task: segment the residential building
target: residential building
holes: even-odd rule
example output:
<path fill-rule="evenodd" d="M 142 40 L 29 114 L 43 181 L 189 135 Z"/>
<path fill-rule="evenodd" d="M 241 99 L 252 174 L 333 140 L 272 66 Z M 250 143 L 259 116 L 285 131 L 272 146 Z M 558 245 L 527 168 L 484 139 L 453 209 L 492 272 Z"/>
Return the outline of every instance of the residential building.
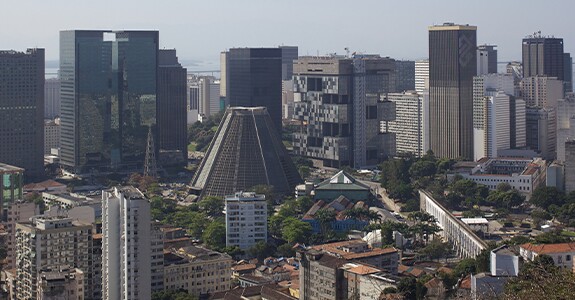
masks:
<path fill-rule="evenodd" d="M 396 60 L 395 63 L 396 80 L 395 91 L 398 92 L 412 91 L 415 90 L 415 61 L 403 60 Z"/>
<path fill-rule="evenodd" d="M 547 168 L 546 161 L 540 158 L 531 159 L 529 158 L 505 158 L 501 157 L 492 159 L 486 158 L 481 159 L 470 169 L 456 167 L 456 174 L 460 175 L 464 178 L 472 180 L 487 187 L 491 190 L 495 190 L 498 184 L 503 183 L 509 184 L 512 188 L 529 197 L 534 190 L 541 186 L 545 185 Z"/>
<path fill-rule="evenodd" d="M 52 217 L 38 216 L 29 221 L 16 223 L 16 276 L 18 280 L 16 284 L 16 299 L 41 299 L 40 290 L 44 288 L 43 284 L 47 284 L 41 276 L 43 270 L 47 268 L 58 268 L 64 264 L 79 269 L 84 273 L 84 281 L 76 283 L 83 285 L 74 289 L 78 293 L 81 287 L 84 298 L 90 298 L 92 294 L 93 269 L 92 258 L 92 225 L 77 222 L 67 217 Z"/>
<path fill-rule="evenodd" d="M 520 255 L 524 260 L 529 261 L 533 261 L 537 257 L 541 255 L 545 255 L 550 256 L 553 260 L 554 264 L 558 267 L 567 269 L 571 271 L 574 265 L 573 260 L 575 253 L 575 243 L 567 243 L 545 244 L 537 244 L 527 243 L 520 246 Z"/>
<path fill-rule="evenodd" d="M 430 147 L 436 156 L 440 157 L 473 159 L 473 77 L 477 74 L 476 27 L 467 25 L 456 25 L 452 23 L 444 23 L 443 25 L 429 26 L 429 57 L 430 113 Z"/>
<path fill-rule="evenodd" d="M 379 268 L 393 275 L 397 275 L 400 256 L 399 251 L 393 247 L 387 248 L 372 248 L 368 246 L 367 242 L 361 240 L 350 240 L 339 242 L 317 245 L 311 247 L 311 249 L 325 253 L 342 259 L 349 262 L 356 262 L 366 264 L 376 268 Z"/>
<path fill-rule="evenodd" d="M 425 60 L 421 60 L 415 61 L 415 89 L 417 93 L 421 95 L 425 90 L 429 90 L 429 61 L 430 60 L 426 59 Z"/>
<path fill-rule="evenodd" d="M 176 55 L 176 49 L 166 50 L 163 49 L 158 51 L 158 79 L 157 102 L 157 137 L 156 142 L 161 155 L 162 152 L 175 152 L 179 159 L 180 163 L 187 161 L 187 117 L 186 113 L 187 89 L 187 70 L 181 66 Z"/>
<path fill-rule="evenodd" d="M 381 102 L 381 96 L 395 90 L 395 63 L 393 59 L 379 57 L 378 55 L 357 55 L 352 58 L 332 56 L 318 57 L 300 57 L 294 64 L 294 118 L 301 123 L 301 131 L 294 134 L 293 148 L 295 154 L 322 161 L 323 166 L 337 168 L 347 165 L 357 168 L 375 165 L 388 156 L 393 155 L 395 151 L 393 135 L 380 133 L 380 122 L 393 120 L 394 109 L 391 102 Z"/>
<path fill-rule="evenodd" d="M 555 77 L 560 80 L 564 80 L 564 50 L 563 39 L 561 38 L 542 36 L 540 31 L 523 39 L 522 44 L 522 53 L 523 77 L 530 77 L 538 75 L 543 76 Z"/>
<path fill-rule="evenodd" d="M 267 108 L 273 122 L 275 130 L 280 134 L 282 129 L 281 117 L 282 107 L 281 103 L 282 93 L 281 85 L 282 83 L 282 56 L 283 50 L 280 48 L 231 48 L 226 55 L 226 99 L 231 107 L 253 107 L 262 106 Z M 288 53 L 288 49 L 286 49 L 286 56 Z"/>
<path fill-rule="evenodd" d="M 531 149 L 535 151 L 546 160 L 554 160 L 556 157 L 557 135 L 556 108 L 547 108 L 527 107 L 526 112 L 526 145 Z"/>
<path fill-rule="evenodd" d="M 53 119 L 60 116 L 60 80 L 57 78 L 48 78 L 45 80 L 44 105 L 44 119 Z"/>
<path fill-rule="evenodd" d="M 379 300 L 382 293 L 385 288 L 396 288 L 400 280 L 399 277 L 390 274 L 372 266 L 355 263 L 347 263 L 341 266 L 343 280 L 339 284 L 345 285 L 344 286 L 347 297 L 342 299 L 374 300 Z"/>
<path fill-rule="evenodd" d="M 152 290 L 163 290 L 163 249 L 161 232 L 158 236 L 159 227 L 151 222 L 150 211 L 150 203 L 138 189 L 129 186 L 103 191 L 102 196 L 102 283 L 103 299 L 151 299 Z"/>
<path fill-rule="evenodd" d="M 228 290 L 232 288 L 231 268 L 234 261 L 229 255 L 194 246 L 177 249 L 173 249 L 164 255 L 164 288 L 167 290 L 185 290 L 190 294 L 198 297 L 219 292 Z"/>
<path fill-rule="evenodd" d="M 27 49 L 27 52 L 7 51 L 0 51 L 0 162 L 21 167 L 25 170 L 25 175 L 33 178 L 44 177 L 44 91 L 45 53 L 44 49 Z"/>
<path fill-rule="evenodd" d="M 510 249 L 506 244 L 490 251 L 490 272 L 484 272 L 471 275 L 471 299 L 487 299 L 496 298 L 503 293 L 506 282 L 514 277 L 517 277 L 519 272 L 519 255 L 510 250 Z"/>
<path fill-rule="evenodd" d="M 84 300 L 86 298 L 84 294 L 85 285 L 84 282 L 84 273 L 79 269 L 64 265 L 60 265 L 54 268 L 47 268 L 41 271 L 38 276 L 38 299 L 49 300 L 72 299 Z"/>
<path fill-rule="evenodd" d="M 261 184 L 274 186 L 274 192 L 282 194 L 292 194 L 296 185 L 302 181 L 291 159 L 274 128 L 273 122 L 265 107 L 230 107 L 226 111 L 211 143 L 192 181 L 193 191 L 201 197 L 208 196 L 216 196 L 221 197 L 245 190 Z"/>
<path fill-rule="evenodd" d="M 252 192 L 238 192 L 233 195 L 229 195 L 224 198 L 226 219 L 226 246 L 238 246 L 241 250 L 246 250 L 252 247 L 259 242 L 267 242 L 267 203 L 264 195 L 258 195 Z"/>
<path fill-rule="evenodd" d="M 58 117 L 57 119 L 53 120 L 46 120 L 44 124 L 44 154 L 47 155 L 51 154 L 51 149 L 58 149 L 60 144 L 60 121 Z"/>
<path fill-rule="evenodd" d="M 497 66 L 497 54 L 496 45 L 479 45 L 477 48 L 477 76 L 481 76 L 481 75 L 498 73 Z"/>
<path fill-rule="evenodd" d="M 575 191 L 575 140 L 565 141 L 565 191 L 568 193 Z"/>
<path fill-rule="evenodd" d="M 395 104 L 395 120 L 382 123 L 387 126 L 386 131 L 395 134 L 395 141 L 396 153 L 409 153 L 419 157 L 425 154 L 429 147 L 429 137 L 425 135 L 426 120 L 430 117 L 424 113 L 428 112 L 428 103 L 424 100 L 429 98 L 412 91 L 406 91 L 402 93 L 390 93 L 385 96 L 385 100 Z"/>
<path fill-rule="evenodd" d="M 537 76 L 525 77 L 521 82 L 521 94 L 528 107 L 557 108 L 557 101 L 564 98 L 563 87 L 564 89 L 563 82 L 555 77 Z"/>
<path fill-rule="evenodd" d="M 121 171 L 126 172 L 143 169 L 149 129 L 156 133 L 156 115 L 158 87 L 158 31 L 105 31 L 72 30 L 60 32 L 61 125 L 60 162 L 65 169 L 74 173 Z"/>

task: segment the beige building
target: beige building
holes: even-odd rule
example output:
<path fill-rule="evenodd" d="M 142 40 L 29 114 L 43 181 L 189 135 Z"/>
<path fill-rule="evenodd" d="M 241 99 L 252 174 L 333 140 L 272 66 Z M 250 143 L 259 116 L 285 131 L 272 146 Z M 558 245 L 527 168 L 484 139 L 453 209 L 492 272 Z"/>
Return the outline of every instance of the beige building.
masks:
<path fill-rule="evenodd" d="M 56 147 L 56 149 L 60 147 L 60 119 L 56 118 L 55 120 L 45 120 L 44 127 L 44 154 L 47 155 L 51 154 L 51 149 Z"/>
<path fill-rule="evenodd" d="M 91 295 L 92 281 L 91 275 L 92 271 L 92 226 L 88 224 L 83 224 L 66 217 L 50 217 L 38 216 L 31 221 L 16 224 L 16 279 L 16 292 L 15 299 L 40 299 L 39 289 L 40 285 L 39 276 L 42 270 L 46 268 L 57 268 L 63 265 L 67 265 L 82 270 L 88 279 L 83 281 L 84 285 L 83 289 L 86 296 Z"/>
<path fill-rule="evenodd" d="M 223 291 L 231 289 L 231 268 L 234 261 L 229 255 L 193 246 L 182 248 L 177 250 L 173 249 L 164 253 L 164 288 L 167 290 L 173 290 L 184 289 L 190 294 L 196 296 Z"/>
<path fill-rule="evenodd" d="M 85 299 L 84 294 L 84 273 L 80 270 L 66 265 L 62 265 L 53 269 L 48 269 L 42 270 L 38 277 L 38 299 L 47 300 L 51 300 L 74 299 L 81 300 Z"/>

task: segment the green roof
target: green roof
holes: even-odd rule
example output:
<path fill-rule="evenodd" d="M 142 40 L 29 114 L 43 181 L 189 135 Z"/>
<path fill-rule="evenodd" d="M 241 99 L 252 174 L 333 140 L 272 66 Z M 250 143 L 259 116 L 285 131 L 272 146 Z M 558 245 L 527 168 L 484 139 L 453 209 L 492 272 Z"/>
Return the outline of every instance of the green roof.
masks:
<path fill-rule="evenodd" d="M 369 191 L 370 187 L 358 181 L 353 177 L 347 173 L 345 171 L 341 170 L 329 179 L 322 182 L 314 189 L 319 190 L 364 190 Z"/>

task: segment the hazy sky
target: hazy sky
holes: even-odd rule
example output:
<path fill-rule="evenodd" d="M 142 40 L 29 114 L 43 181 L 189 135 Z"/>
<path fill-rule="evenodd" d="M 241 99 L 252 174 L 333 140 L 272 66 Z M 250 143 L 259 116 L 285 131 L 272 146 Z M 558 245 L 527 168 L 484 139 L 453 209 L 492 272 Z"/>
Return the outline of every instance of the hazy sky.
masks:
<path fill-rule="evenodd" d="M 217 62 L 221 51 L 231 47 L 293 45 L 298 45 L 300 55 L 312 54 L 345 53 L 344 48 L 349 47 L 352 52 L 375 53 L 399 59 L 415 59 L 427 57 L 427 26 L 447 22 L 453 22 L 478 26 L 478 44 L 498 44 L 499 61 L 521 60 L 521 38 L 540 29 L 543 34 L 564 38 L 566 52 L 575 52 L 575 0 L 483 0 L 479 1 L 459 0 L 375 0 L 371 1 L 309 0 L 153 0 L 91 0 L 29 0 L 5 2 L 0 11 L 0 49 L 23 50 L 28 47 L 45 47 L 47 60 L 58 59 L 59 31 L 66 29 L 154 29 L 160 31 L 160 48 L 176 48 L 181 59 Z"/>

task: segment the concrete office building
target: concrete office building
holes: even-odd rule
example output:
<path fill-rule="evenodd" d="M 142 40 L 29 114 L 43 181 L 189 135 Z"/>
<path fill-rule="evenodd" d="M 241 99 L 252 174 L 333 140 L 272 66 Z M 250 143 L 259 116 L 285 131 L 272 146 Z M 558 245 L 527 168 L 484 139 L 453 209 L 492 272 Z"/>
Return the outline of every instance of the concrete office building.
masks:
<path fill-rule="evenodd" d="M 247 250 L 259 242 L 267 242 L 267 203 L 264 195 L 258 195 L 252 192 L 238 192 L 233 195 L 226 196 L 224 200 L 225 202 L 226 226 L 226 246 L 238 246 L 243 250 Z"/>
<path fill-rule="evenodd" d="M 563 88 L 563 82 L 557 78 L 542 76 L 525 77 L 521 82 L 521 94 L 528 107 L 534 107 L 557 108 L 557 101 L 564 98 Z"/>
<path fill-rule="evenodd" d="M 476 35 L 477 27 L 466 25 L 456 25 L 452 23 L 446 23 L 442 25 L 429 27 L 429 46 L 430 124 L 430 149 L 439 157 L 473 159 L 473 77 L 477 72 L 477 56 Z"/>
<path fill-rule="evenodd" d="M 101 31 L 71 30 L 60 32 L 61 125 L 61 142 L 60 163 L 66 169 L 74 173 L 103 172 L 127 172 L 143 169 L 149 128 L 156 134 L 156 123 L 158 59 L 158 31 Z"/>
<path fill-rule="evenodd" d="M 496 45 L 481 45 L 477 47 L 477 76 L 488 74 L 498 73 L 497 66 L 497 54 Z"/>
<path fill-rule="evenodd" d="M 46 268 L 57 268 L 64 265 L 79 269 L 85 274 L 82 284 L 84 298 L 90 298 L 92 294 L 93 267 L 92 262 L 92 225 L 78 222 L 66 217 L 54 217 L 38 216 L 29 221 L 16 223 L 16 275 L 18 279 L 16 283 L 16 299 L 40 299 L 39 291 L 42 283 L 41 271 Z M 77 295 L 73 298 L 77 299 Z"/>
<path fill-rule="evenodd" d="M 520 62 L 514 61 L 510 62 L 506 65 L 506 73 L 512 75 L 514 83 L 515 91 L 514 95 L 519 96 L 521 88 L 520 89 L 521 82 L 523 78 L 523 67 L 521 63 L 522 62 Z"/>
<path fill-rule="evenodd" d="M 570 54 L 571 53 L 564 53 L 564 75 L 563 79 L 564 83 L 564 93 L 574 92 L 573 91 L 573 60 Z"/>
<path fill-rule="evenodd" d="M 567 193 L 575 191 L 575 140 L 565 141 L 565 190 Z"/>
<path fill-rule="evenodd" d="M 382 123 L 388 126 L 387 131 L 391 133 L 395 134 L 396 146 L 396 153 L 410 153 L 416 156 L 420 157 L 425 154 L 429 147 L 429 138 L 425 133 L 426 122 L 430 116 L 426 115 L 428 112 L 428 104 L 424 99 L 428 98 L 418 94 L 414 91 L 409 91 L 401 93 L 390 93 L 383 97 L 388 101 L 395 103 L 395 120 Z"/>
<path fill-rule="evenodd" d="M 426 59 L 425 60 L 421 60 L 415 61 L 415 89 L 417 93 L 421 95 L 424 91 L 425 90 L 429 90 L 429 61 L 430 60 Z"/>
<path fill-rule="evenodd" d="M 525 130 L 525 105 L 524 101 L 513 96 L 514 91 L 513 78 L 511 74 L 488 74 L 474 77 L 473 96 L 474 154 L 474 160 L 478 160 L 484 157 L 492 158 L 500 156 L 499 151 L 504 150 L 525 147 L 526 143 Z"/>
<path fill-rule="evenodd" d="M 402 92 L 415 90 L 415 61 L 403 60 L 396 60 L 395 63 L 396 81 L 395 92 Z"/>
<path fill-rule="evenodd" d="M 182 162 L 187 161 L 187 117 L 186 113 L 187 91 L 187 70 L 181 66 L 176 55 L 176 49 L 169 50 L 159 50 L 158 65 L 157 117 L 157 137 L 156 141 L 158 149 L 162 152 L 166 151 L 171 152 L 175 152 Z"/>
<path fill-rule="evenodd" d="M 540 31 L 523 39 L 522 44 L 523 77 L 542 76 L 555 77 L 559 80 L 564 80 L 564 50 L 563 39 L 559 38 L 542 36 Z"/>
<path fill-rule="evenodd" d="M 27 52 L 7 51 L 0 51 L 0 162 L 17 166 L 23 168 L 26 176 L 35 177 L 44 177 L 44 167 L 43 163 L 44 151 L 44 74 L 45 58 L 44 49 L 27 49 Z"/>
<path fill-rule="evenodd" d="M 49 78 L 45 80 L 44 106 L 44 119 L 53 119 L 60 116 L 60 80 L 57 78 Z"/>
<path fill-rule="evenodd" d="M 197 78 L 198 94 L 198 104 L 199 114 L 206 118 L 215 115 L 221 111 L 220 102 L 220 86 L 221 82 L 212 76 L 200 76 Z"/>
<path fill-rule="evenodd" d="M 293 75 L 293 62 L 298 59 L 298 46 L 278 46 L 281 50 L 282 66 L 282 81 L 291 80 Z"/>
<path fill-rule="evenodd" d="M 57 150 L 60 146 L 60 122 L 59 118 L 54 120 L 45 120 L 44 127 L 44 154 L 51 154 L 51 149 L 56 148 Z"/>
<path fill-rule="evenodd" d="M 575 95 L 569 94 L 565 99 L 561 99 L 558 101 L 557 114 L 557 160 L 561 161 L 565 161 L 565 142 L 571 139 L 575 139 Z"/>
<path fill-rule="evenodd" d="M 102 192 L 102 288 L 104 300 L 121 299 L 151 299 L 151 291 L 163 289 L 163 256 L 161 238 L 157 241 L 158 236 L 151 221 L 150 210 L 150 203 L 139 190 L 133 187 L 127 186 Z"/>
<path fill-rule="evenodd" d="M 301 57 L 294 64 L 294 119 L 301 122 L 301 131 L 294 134 L 294 153 L 300 155 L 321 161 L 325 167 L 339 167 L 347 165 L 357 168 L 375 165 L 387 156 L 395 154 L 393 135 L 380 133 L 380 122 L 394 120 L 393 103 L 380 101 L 382 96 L 395 90 L 395 60 L 374 55 L 362 55 L 351 58 L 331 56 L 321 57 Z"/>
<path fill-rule="evenodd" d="M 278 48 L 231 48 L 226 55 L 225 73 L 226 79 L 226 100 L 231 107 L 256 107 L 261 106 L 266 107 L 270 115 L 277 133 L 281 135 L 282 125 L 281 117 L 282 109 L 282 49 Z"/>
<path fill-rule="evenodd" d="M 556 157 L 557 135 L 556 110 L 555 108 L 546 108 L 528 107 L 526 110 L 526 143 L 529 148 L 537 152 L 546 160 L 554 160 Z"/>
<path fill-rule="evenodd" d="M 220 99 L 221 103 L 224 108 L 228 106 L 229 104 L 228 93 L 229 95 L 229 84 L 228 86 L 229 78 L 229 74 L 228 70 L 229 58 L 227 50 L 220 53 Z"/>

